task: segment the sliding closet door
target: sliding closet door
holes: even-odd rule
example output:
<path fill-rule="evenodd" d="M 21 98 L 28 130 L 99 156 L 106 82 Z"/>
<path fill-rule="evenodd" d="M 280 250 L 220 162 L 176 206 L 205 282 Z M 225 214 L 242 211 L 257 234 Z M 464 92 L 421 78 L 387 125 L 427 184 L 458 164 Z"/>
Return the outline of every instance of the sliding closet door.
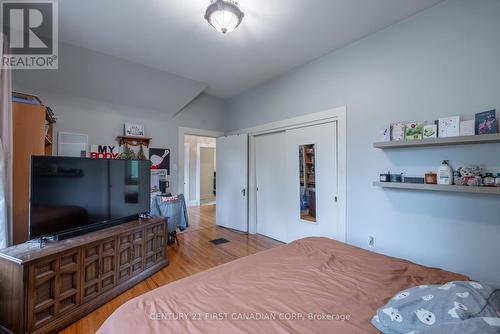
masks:
<path fill-rule="evenodd" d="M 216 224 L 225 227 L 246 232 L 248 231 L 247 213 L 248 213 L 247 189 L 248 179 L 248 138 L 246 134 L 242 135 L 230 136 L 217 138 L 216 164 L 217 168 L 217 172 L 216 185 L 217 189 L 216 206 Z"/>
<path fill-rule="evenodd" d="M 286 131 L 286 164 L 288 207 L 287 213 L 288 235 L 289 241 L 309 236 L 324 236 L 340 240 L 338 209 L 336 198 L 338 194 L 337 151 L 337 135 L 336 122 L 294 129 Z"/>
<path fill-rule="evenodd" d="M 256 174 L 257 196 L 257 233 L 285 242 L 287 241 L 286 228 L 287 220 L 287 203 L 286 184 L 287 180 L 284 171 L 286 157 L 285 150 L 286 142 L 285 131 L 275 133 L 257 136 L 255 138 L 255 152 Z"/>

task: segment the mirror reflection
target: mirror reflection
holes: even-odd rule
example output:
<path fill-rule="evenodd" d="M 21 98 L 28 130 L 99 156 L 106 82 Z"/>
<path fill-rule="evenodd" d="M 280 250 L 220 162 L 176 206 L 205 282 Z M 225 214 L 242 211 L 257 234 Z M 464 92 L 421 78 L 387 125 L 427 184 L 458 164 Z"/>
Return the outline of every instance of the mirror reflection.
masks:
<path fill-rule="evenodd" d="M 316 195 L 315 162 L 315 144 L 299 145 L 299 166 L 300 176 L 299 180 L 300 186 L 300 218 L 305 221 L 312 222 L 316 222 Z"/>

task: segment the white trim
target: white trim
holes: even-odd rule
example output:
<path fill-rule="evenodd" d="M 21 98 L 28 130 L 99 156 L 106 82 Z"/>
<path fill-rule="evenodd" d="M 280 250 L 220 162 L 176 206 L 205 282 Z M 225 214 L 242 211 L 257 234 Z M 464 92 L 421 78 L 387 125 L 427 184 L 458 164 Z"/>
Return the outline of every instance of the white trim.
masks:
<path fill-rule="evenodd" d="M 346 154 L 347 130 L 346 118 L 347 107 L 344 106 L 332 109 L 279 121 L 240 130 L 230 132 L 228 135 L 247 133 L 249 136 L 249 189 L 248 193 L 249 205 L 249 233 L 253 234 L 257 233 L 257 215 L 256 172 L 255 143 L 255 136 L 258 135 L 291 129 L 301 127 L 315 125 L 335 121 L 337 122 L 338 164 L 338 191 L 337 196 L 338 200 L 337 205 L 339 209 L 340 231 L 340 241 L 346 242 L 347 223 L 346 216 L 346 167 L 347 159 Z"/>
<path fill-rule="evenodd" d="M 216 144 L 214 143 L 197 143 L 196 160 L 196 201 L 197 205 L 201 205 L 201 193 L 200 195 L 201 189 L 201 163 L 200 159 L 201 153 L 201 149 L 202 147 L 211 148 L 216 148 Z"/>
<path fill-rule="evenodd" d="M 179 127 L 178 130 L 178 180 L 177 189 L 178 193 L 182 193 L 184 190 L 184 135 L 189 135 L 218 138 L 224 135 L 224 133 L 219 131 L 206 130 L 200 129 L 183 127 Z"/>
<path fill-rule="evenodd" d="M 188 202 L 187 205 L 189 207 L 194 206 L 198 206 L 198 205 L 196 200 L 192 200 Z"/>
<path fill-rule="evenodd" d="M 264 124 L 249 128 L 228 132 L 225 136 L 247 133 L 247 134 L 256 135 L 292 129 L 294 128 L 325 123 L 336 119 L 346 112 L 346 106 L 304 115 L 284 120 Z"/>
<path fill-rule="evenodd" d="M 184 187 L 183 191 L 186 202 L 190 202 L 190 180 L 189 176 L 190 162 L 190 143 L 186 142 L 184 142 L 184 164 L 183 168 L 184 172 L 184 178 L 183 183 Z M 186 175 L 186 168 L 188 173 L 187 178 Z M 186 154 L 186 148 L 187 150 L 187 157 Z"/>

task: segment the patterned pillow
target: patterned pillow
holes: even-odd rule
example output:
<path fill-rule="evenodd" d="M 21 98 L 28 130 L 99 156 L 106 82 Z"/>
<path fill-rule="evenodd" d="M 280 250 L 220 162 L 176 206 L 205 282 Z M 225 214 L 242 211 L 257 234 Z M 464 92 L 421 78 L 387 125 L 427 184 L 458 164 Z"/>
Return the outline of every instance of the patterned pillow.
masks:
<path fill-rule="evenodd" d="M 471 281 L 461 282 L 456 281 L 440 285 L 424 285 L 401 291 L 389 301 L 386 305 L 379 309 L 371 321 L 374 326 L 382 332 L 387 334 L 406 333 L 424 333 L 428 330 L 438 328 L 444 325 L 448 326 L 461 323 L 465 320 L 474 318 L 483 317 L 493 318 L 500 317 L 500 306 L 498 302 L 500 292 L 485 284 Z M 499 327 L 493 326 L 487 326 L 493 330 L 485 333 L 496 333 Z M 486 323 L 483 319 L 482 322 L 469 322 L 471 326 Z"/>

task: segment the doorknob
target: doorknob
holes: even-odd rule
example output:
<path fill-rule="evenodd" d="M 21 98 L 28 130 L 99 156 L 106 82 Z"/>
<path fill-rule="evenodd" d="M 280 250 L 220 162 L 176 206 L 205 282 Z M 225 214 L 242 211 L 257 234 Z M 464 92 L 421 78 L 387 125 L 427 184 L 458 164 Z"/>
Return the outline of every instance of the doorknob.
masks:
<path fill-rule="evenodd" d="M 242 191 L 241 191 L 243 196 L 247 195 L 246 194 L 246 189 L 242 189 Z"/>

